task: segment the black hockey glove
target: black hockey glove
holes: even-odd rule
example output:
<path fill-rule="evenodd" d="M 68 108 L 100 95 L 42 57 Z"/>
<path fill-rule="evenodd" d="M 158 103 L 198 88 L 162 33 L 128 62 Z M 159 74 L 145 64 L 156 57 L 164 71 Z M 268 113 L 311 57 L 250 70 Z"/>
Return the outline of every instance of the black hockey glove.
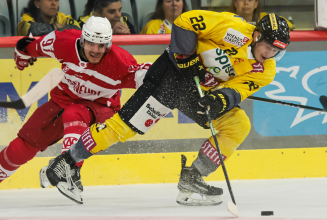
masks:
<path fill-rule="evenodd" d="M 199 99 L 198 104 L 199 104 L 197 113 L 200 114 L 205 114 L 205 111 L 207 108 L 212 119 L 216 119 L 217 118 L 226 112 L 229 106 L 229 102 L 225 94 L 224 94 L 218 90 L 212 91 L 209 90 L 205 96 Z"/>
<path fill-rule="evenodd" d="M 193 52 L 189 57 L 181 59 L 182 58 L 176 58 L 177 65 L 179 68 L 181 73 L 184 74 L 190 74 L 194 76 L 192 77 L 198 76 L 200 82 L 204 83 L 205 81 L 205 76 L 206 72 L 204 67 L 201 62 L 196 52 Z"/>

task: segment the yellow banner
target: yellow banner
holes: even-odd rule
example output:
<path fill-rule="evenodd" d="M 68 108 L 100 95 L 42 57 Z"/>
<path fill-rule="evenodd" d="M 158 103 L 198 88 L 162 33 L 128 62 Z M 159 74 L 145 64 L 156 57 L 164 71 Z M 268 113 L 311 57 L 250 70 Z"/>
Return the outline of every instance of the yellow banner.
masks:
<path fill-rule="evenodd" d="M 16 67 L 14 60 L 10 59 L 1 59 L 0 62 L 1 77 L 0 82 L 0 101 L 14 101 L 19 99 L 23 95 L 44 76 L 53 68 L 57 67 L 61 68 L 61 65 L 57 60 L 49 58 L 39 58 L 35 64 L 20 72 Z M 138 140 L 154 140 L 177 139 L 207 138 L 211 135 L 210 130 L 203 129 L 177 110 L 175 110 L 164 118 L 154 127 L 150 131 L 144 135 L 137 135 L 129 141 Z M 30 117 L 37 107 L 42 105 L 50 98 L 49 94 L 48 97 L 44 97 L 34 104 L 29 108 L 21 110 L 9 109 L 0 108 L 0 130 L 2 138 L 0 140 L 0 145 L 8 145 L 17 135 L 17 133 L 24 123 Z M 148 62 L 153 62 L 159 57 L 156 55 L 140 55 L 138 56 L 134 56 L 139 63 Z M 136 90 L 131 89 L 123 89 L 121 99 L 123 105 Z"/>

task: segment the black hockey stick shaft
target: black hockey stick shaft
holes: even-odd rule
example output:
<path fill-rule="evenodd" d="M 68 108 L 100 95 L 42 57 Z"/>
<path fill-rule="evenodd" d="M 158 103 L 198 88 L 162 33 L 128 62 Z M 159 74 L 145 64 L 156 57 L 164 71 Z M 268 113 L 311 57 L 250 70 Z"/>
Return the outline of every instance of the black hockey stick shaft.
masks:
<path fill-rule="evenodd" d="M 323 101 L 325 101 L 325 99 L 321 97 L 325 97 L 327 96 L 322 96 L 320 97 L 320 101 L 324 109 L 308 106 L 297 104 L 286 102 L 270 99 L 262 98 L 260 97 L 250 96 L 247 98 L 253 100 L 258 101 L 270 103 L 277 104 L 294 107 L 299 108 L 300 108 L 317 111 L 322 112 L 327 112 L 327 104 Z"/>
<path fill-rule="evenodd" d="M 216 147 L 219 157 L 220 161 L 228 187 L 231 198 L 234 204 L 236 205 L 236 204 L 231 186 L 228 175 L 221 152 L 216 135 L 212 122 L 208 109 L 207 108 L 205 112 L 209 122 L 211 132 L 215 142 Z M 200 84 L 198 77 L 195 77 L 194 79 L 196 83 L 197 88 L 201 98 L 202 97 L 205 96 L 204 95 L 202 90 Z"/>

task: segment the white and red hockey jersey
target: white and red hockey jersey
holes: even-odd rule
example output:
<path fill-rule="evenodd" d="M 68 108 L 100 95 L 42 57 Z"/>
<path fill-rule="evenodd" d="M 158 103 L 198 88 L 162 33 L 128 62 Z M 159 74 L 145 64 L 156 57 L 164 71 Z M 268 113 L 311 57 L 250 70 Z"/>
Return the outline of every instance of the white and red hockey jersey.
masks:
<path fill-rule="evenodd" d="M 54 31 L 32 42 L 26 47 L 27 53 L 33 57 L 38 57 L 43 56 L 55 58 L 62 64 L 62 68 L 64 72 L 64 79 L 51 92 L 51 97 L 56 103 L 62 107 L 78 102 L 80 100 L 88 100 L 100 103 L 118 109 L 120 108 L 120 95 L 119 90 L 123 88 L 138 88 L 142 83 L 146 72 L 151 65 L 151 63 L 138 64 L 132 55 L 125 50 L 113 44 L 111 48 L 104 56 L 98 64 L 92 64 L 81 60 L 78 51 L 78 41 L 82 33 L 81 30 L 70 29 L 62 32 L 58 31 Z"/>

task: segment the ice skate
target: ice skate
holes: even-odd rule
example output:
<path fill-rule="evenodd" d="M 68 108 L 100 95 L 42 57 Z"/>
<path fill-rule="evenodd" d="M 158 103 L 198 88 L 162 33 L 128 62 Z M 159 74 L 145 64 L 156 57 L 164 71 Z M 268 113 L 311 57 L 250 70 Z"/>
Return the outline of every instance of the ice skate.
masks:
<path fill-rule="evenodd" d="M 80 168 L 75 165 L 72 169 L 72 179 L 77 187 L 82 193 L 83 191 L 83 186 L 81 182 L 80 169 L 82 168 Z M 46 171 L 48 167 L 47 165 L 40 170 L 39 176 L 40 180 L 40 185 L 42 188 L 46 188 L 50 186 L 51 185 L 46 175 Z M 50 161 L 51 162 L 53 159 L 50 160 Z"/>
<path fill-rule="evenodd" d="M 68 151 L 62 154 L 50 161 L 49 165 L 46 171 L 46 175 L 51 185 L 56 186 L 61 193 L 68 198 L 79 204 L 83 204 L 83 200 L 81 196 L 81 193 L 83 189 L 82 185 L 80 181 L 80 168 L 77 167 L 74 160 L 70 156 Z M 76 186 L 75 181 L 77 181 L 77 185 Z"/>
<path fill-rule="evenodd" d="M 42 188 L 46 188 L 50 186 L 51 185 L 46 175 L 46 171 L 48 167 L 49 166 L 46 166 L 42 168 L 39 173 L 40 185 Z M 51 162 L 53 159 L 50 160 L 50 161 Z"/>
<path fill-rule="evenodd" d="M 201 175 L 197 169 L 193 167 L 186 167 L 186 157 L 182 154 L 182 169 L 179 182 L 178 184 L 179 194 L 176 200 L 178 204 L 182 205 L 193 206 L 211 206 L 218 205 L 222 203 L 221 196 L 223 194 L 223 190 L 220 188 L 208 185 L 209 184 L 205 183 Z M 202 199 L 190 198 L 194 193 L 202 195 Z"/>

